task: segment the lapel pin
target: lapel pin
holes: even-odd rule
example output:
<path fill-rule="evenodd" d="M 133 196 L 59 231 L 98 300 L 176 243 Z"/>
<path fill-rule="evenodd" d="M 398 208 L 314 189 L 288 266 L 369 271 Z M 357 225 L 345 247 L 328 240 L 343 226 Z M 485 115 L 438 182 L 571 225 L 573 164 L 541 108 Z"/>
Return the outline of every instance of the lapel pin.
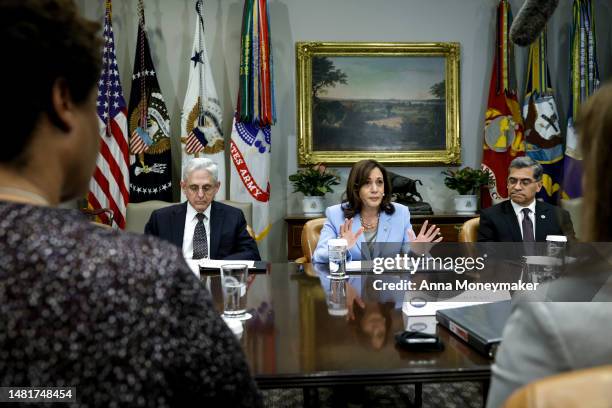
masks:
<path fill-rule="evenodd" d="M 543 213 L 541 216 L 541 219 L 545 219 L 546 217 Z"/>

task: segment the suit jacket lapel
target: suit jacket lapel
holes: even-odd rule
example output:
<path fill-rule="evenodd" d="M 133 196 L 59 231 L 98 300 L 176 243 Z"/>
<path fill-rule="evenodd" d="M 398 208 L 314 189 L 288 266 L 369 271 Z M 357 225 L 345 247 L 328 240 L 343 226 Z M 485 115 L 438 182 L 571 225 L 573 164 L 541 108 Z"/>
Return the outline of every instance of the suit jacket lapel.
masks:
<path fill-rule="evenodd" d="M 180 248 L 182 248 L 183 244 L 184 232 L 186 218 L 187 208 L 187 201 L 176 208 L 172 215 L 171 223 L 172 233 L 172 242 Z"/>
<path fill-rule="evenodd" d="M 362 227 L 361 218 L 360 214 L 358 213 L 353 217 L 353 221 L 352 228 L 353 233 L 357 233 L 358 230 Z M 361 255 L 363 246 L 365 243 L 365 237 L 363 231 L 362 234 L 358 237 L 357 242 L 355 246 L 358 253 Z M 363 254 L 368 255 L 368 251 L 365 251 Z M 369 257 L 365 257 L 367 258 L 359 258 L 363 260 L 365 259 L 369 259 Z"/>
<path fill-rule="evenodd" d="M 502 205 L 502 209 L 504 213 L 506 221 L 509 227 L 513 241 L 516 242 L 521 242 L 523 241 L 521 232 L 520 227 L 518 223 L 518 219 L 515 212 L 509 199 L 505 201 Z"/>
<path fill-rule="evenodd" d="M 223 210 L 214 200 L 211 204 L 210 223 L 210 250 L 209 259 L 216 259 L 218 253 L 220 242 L 220 238 L 223 220 Z"/>
<path fill-rule="evenodd" d="M 549 214 L 549 209 L 540 202 L 536 200 L 535 219 L 535 233 L 537 242 L 545 242 L 548 228 L 547 227 L 551 222 L 550 218 L 553 214 Z"/>
<path fill-rule="evenodd" d="M 377 235 L 376 242 L 389 242 L 389 237 L 391 230 L 391 216 L 383 211 L 380 215 L 378 227 L 377 231 Z"/>
<path fill-rule="evenodd" d="M 388 247 L 389 237 L 391 230 L 391 216 L 386 213 L 382 211 L 379 216 L 379 220 L 375 242 L 379 242 L 374 247 L 375 251 L 372 255 L 373 258 L 382 256 L 386 254 L 390 249 Z M 399 248 L 398 251 L 399 254 Z"/>

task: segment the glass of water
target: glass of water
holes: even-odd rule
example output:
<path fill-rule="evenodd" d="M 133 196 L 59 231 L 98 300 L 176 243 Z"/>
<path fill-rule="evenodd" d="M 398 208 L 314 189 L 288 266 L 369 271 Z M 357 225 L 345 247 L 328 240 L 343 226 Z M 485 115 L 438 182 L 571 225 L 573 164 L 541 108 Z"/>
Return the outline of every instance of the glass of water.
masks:
<path fill-rule="evenodd" d="M 327 300 L 328 313 L 332 316 L 345 316 L 348 314 L 347 295 L 347 284 L 346 280 L 342 280 L 330 279 L 329 290 Z"/>
<path fill-rule="evenodd" d="M 344 278 L 346 274 L 346 256 L 348 244 L 346 239 L 330 239 L 328 242 L 328 246 L 329 266 L 330 274 L 332 278 Z"/>
<path fill-rule="evenodd" d="M 221 266 L 221 279 L 223 295 L 223 315 L 228 318 L 246 319 L 250 317 L 246 311 L 247 301 L 247 288 L 248 266 L 243 264 L 227 264 Z"/>
<path fill-rule="evenodd" d="M 521 279 L 526 282 L 537 283 L 543 283 L 557 279 L 560 275 L 562 263 L 561 260 L 555 257 L 545 256 L 523 256 L 523 271 Z"/>
<path fill-rule="evenodd" d="M 546 237 L 547 247 L 546 245 L 547 256 L 555 257 L 561 260 L 562 263 L 564 263 L 567 250 L 567 237 L 559 235 L 549 235 Z"/>

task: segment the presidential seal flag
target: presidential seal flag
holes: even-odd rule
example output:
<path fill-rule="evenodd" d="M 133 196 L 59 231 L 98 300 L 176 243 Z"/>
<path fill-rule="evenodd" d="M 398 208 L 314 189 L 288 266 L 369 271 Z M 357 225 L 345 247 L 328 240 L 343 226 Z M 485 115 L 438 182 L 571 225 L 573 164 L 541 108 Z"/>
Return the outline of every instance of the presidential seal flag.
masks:
<path fill-rule="evenodd" d="M 226 179 L 225 152 L 225 147 L 222 129 L 222 113 L 213 80 L 204 38 L 204 27 L 203 0 L 198 0 L 195 5 L 196 17 L 196 25 L 191 55 L 189 63 L 189 78 L 181 118 L 182 160 L 184 164 L 193 157 L 208 157 L 218 165 L 219 175 L 221 186 L 216 196 L 217 199 L 226 199 L 225 184 Z"/>
<path fill-rule="evenodd" d="M 596 50 L 595 25 L 591 0 L 573 0 L 573 22 L 570 41 L 570 100 L 568 117 L 565 156 L 564 161 L 563 188 L 563 199 L 582 197 L 582 157 L 579 147 L 574 122 L 581 105 L 595 92 L 600 83 Z"/>
<path fill-rule="evenodd" d="M 269 181 L 271 142 L 271 126 L 275 121 L 275 106 L 273 80 L 273 63 L 270 45 L 270 35 L 267 0 L 245 0 L 243 16 L 241 40 L 240 79 L 238 102 L 232 128 L 230 151 L 231 163 L 231 178 L 230 195 L 233 200 L 253 203 L 253 228 L 258 242 L 267 236 L 270 228 L 269 203 L 271 194 Z"/>
<path fill-rule="evenodd" d="M 130 202 L 138 202 L 153 200 L 172 201 L 171 160 L 170 124 L 168 112 L 159 86 L 151 56 L 145 28 L 144 8 L 142 0 L 139 0 L 139 16 L 138 35 L 132 80 L 132 87 L 129 104 L 129 147 L 132 155 L 130 169 Z"/>
<path fill-rule="evenodd" d="M 511 161 L 516 157 L 524 154 L 523 130 L 522 119 L 517 97 L 514 75 L 513 45 L 509 38 L 509 29 L 512 19 L 511 10 L 507 0 L 500 0 L 497 10 L 496 47 L 485 121 L 482 168 L 491 172 L 493 183 L 489 187 L 489 194 L 481 194 L 482 208 L 488 207 L 496 201 L 506 199 L 508 195 L 507 186 L 508 167 Z"/>
<path fill-rule="evenodd" d="M 98 83 L 97 106 L 100 134 L 100 152 L 97 159 L 95 172 L 90 182 L 89 192 L 87 196 L 88 207 L 93 210 L 108 208 L 113 212 L 113 225 L 123 229 L 126 221 L 126 209 L 129 199 L 129 159 L 127 135 L 127 109 L 122 90 L 116 58 L 114 36 L 112 26 L 112 5 L 111 0 L 107 0 L 105 4 L 103 66 L 100 79 Z M 106 224 L 110 223 L 107 214 L 101 212 L 99 216 L 102 222 Z"/>
<path fill-rule="evenodd" d="M 557 204 L 560 197 L 563 166 L 563 141 L 559 121 L 559 117 L 550 78 L 546 55 L 547 49 L 546 30 L 530 47 L 526 91 L 523 108 L 524 128 L 526 155 L 530 157 L 541 164 L 543 168 L 542 183 L 543 188 L 537 193 L 537 197 L 551 204 Z"/>

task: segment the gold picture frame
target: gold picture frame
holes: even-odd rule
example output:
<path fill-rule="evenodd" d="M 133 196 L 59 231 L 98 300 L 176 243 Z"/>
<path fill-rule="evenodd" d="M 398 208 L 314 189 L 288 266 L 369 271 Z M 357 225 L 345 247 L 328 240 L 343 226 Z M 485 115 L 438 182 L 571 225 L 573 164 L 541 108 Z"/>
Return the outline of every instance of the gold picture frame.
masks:
<path fill-rule="evenodd" d="M 296 42 L 297 127 L 298 161 L 300 165 L 321 162 L 329 164 L 350 165 L 360 160 L 372 158 L 386 164 L 405 165 L 459 165 L 461 157 L 460 139 L 459 82 L 460 46 L 456 42 L 426 43 Z"/>

